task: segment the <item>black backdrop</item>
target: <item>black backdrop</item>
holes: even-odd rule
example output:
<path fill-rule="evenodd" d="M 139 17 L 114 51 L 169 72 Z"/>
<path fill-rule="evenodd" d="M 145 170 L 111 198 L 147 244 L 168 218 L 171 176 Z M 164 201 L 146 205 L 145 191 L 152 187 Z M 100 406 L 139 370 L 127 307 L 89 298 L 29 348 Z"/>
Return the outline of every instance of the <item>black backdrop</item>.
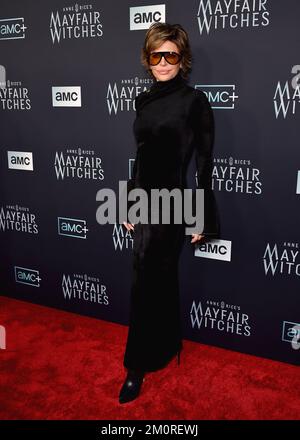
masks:
<path fill-rule="evenodd" d="M 96 192 L 102 188 L 118 189 L 118 181 L 129 179 L 135 153 L 132 125 L 135 116 L 134 97 L 152 83 L 140 63 L 140 51 L 147 28 L 153 19 L 181 24 L 189 33 L 194 60 L 189 82 L 206 93 L 214 111 L 216 130 L 213 183 L 221 215 L 222 229 L 221 239 L 199 249 L 186 242 L 180 261 L 183 335 L 188 339 L 299 365 L 300 288 L 299 225 L 300 189 L 299 117 L 300 36 L 299 29 L 300 3 L 296 0 L 217 1 L 213 0 L 168 1 L 156 5 L 148 1 L 95 1 L 77 4 L 48 0 L 41 3 L 32 1 L 2 1 L 0 13 L 0 87 L 1 161 L 0 240 L 1 294 L 122 324 L 128 323 L 131 274 L 132 238 L 121 225 L 99 225 L 96 220 Z M 192 185 L 195 177 L 194 160 L 188 171 Z"/>

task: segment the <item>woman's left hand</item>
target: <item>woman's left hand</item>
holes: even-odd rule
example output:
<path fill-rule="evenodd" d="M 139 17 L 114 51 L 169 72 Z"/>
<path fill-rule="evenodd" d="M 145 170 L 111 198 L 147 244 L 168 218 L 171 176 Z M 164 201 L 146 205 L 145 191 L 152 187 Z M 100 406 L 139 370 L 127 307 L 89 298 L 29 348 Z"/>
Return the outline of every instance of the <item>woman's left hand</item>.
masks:
<path fill-rule="evenodd" d="M 191 243 L 194 243 L 198 241 L 201 241 L 204 236 L 205 235 L 197 234 L 192 234 L 191 233 L 192 237 Z"/>

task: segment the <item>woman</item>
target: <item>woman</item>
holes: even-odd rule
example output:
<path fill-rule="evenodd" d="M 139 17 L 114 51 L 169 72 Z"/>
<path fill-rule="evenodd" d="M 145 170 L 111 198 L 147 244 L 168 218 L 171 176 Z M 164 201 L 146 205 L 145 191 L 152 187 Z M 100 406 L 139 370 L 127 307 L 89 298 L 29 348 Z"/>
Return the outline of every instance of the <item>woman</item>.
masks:
<path fill-rule="evenodd" d="M 187 188 L 186 175 L 189 162 L 194 151 L 196 155 L 197 177 L 197 187 L 204 189 L 204 229 L 197 234 L 192 234 L 191 243 L 196 243 L 208 236 L 218 237 L 219 228 L 215 200 L 211 187 L 212 159 L 212 151 L 214 136 L 214 122 L 211 108 L 204 92 L 187 85 L 186 78 L 191 66 L 191 52 L 187 33 L 179 24 L 155 23 L 147 31 L 142 52 L 142 63 L 155 81 L 149 90 L 143 92 L 135 98 L 136 116 L 133 127 L 137 145 L 137 149 L 132 178 L 128 182 L 128 192 L 134 188 L 143 188 L 149 195 L 152 188 L 182 189 Z M 127 375 L 119 394 L 119 403 L 129 402 L 138 396 L 147 372 L 152 372 L 162 368 L 177 354 L 178 360 L 182 345 L 178 283 L 178 262 L 185 236 L 185 223 L 177 224 L 171 221 L 171 224 L 131 223 L 123 222 L 127 230 L 134 232 L 133 259 L 133 280 L 131 294 L 129 330 L 123 364 L 127 370 Z"/>

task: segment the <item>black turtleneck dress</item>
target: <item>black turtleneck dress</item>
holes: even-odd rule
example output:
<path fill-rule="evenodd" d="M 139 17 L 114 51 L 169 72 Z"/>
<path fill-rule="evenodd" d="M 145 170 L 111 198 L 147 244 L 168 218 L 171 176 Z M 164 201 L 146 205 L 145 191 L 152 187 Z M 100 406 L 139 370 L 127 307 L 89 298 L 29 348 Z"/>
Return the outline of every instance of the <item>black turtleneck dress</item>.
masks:
<path fill-rule="evenodd" d="M 188 165 L 195 151 L 197 175 L 197 188 L 204 188 L 204 230 L 199 232 L 208 237 L 217 237 L 219 233 L 219 225 L 216 204 L 211 184 L 212 164 L 212 151 L 214 139 L 214 124 L 213 113 L 207 98 L 203 92 L 188 85 L 179 73 L 168 81 L 155 81 L 150 89 L 139 94 L 135 99 L 136 117 L 133 127 L 137 148 L 132 177 L 128 182 L 128 192 L 134 188 L 143 188 L 150 195 L 151 188 L 183 189 L 188 188 L 186 177 Z M 123 364 L 127 369 L 141 369 L 145 371 L 155 371 L 164 367 L 182 347 L 182 339 L 180 315 L 180 301 L 178 283 L 178 263 L 185 237 L 190 241 L 192 236 L 185 236 L 185 223 L 177 224 L 173 222 L 164 225 L 161 221 L 157 224 L 136 223 L 134 227 L 133 238 L 133 275 L 131 291 L 129 329 Z"/>

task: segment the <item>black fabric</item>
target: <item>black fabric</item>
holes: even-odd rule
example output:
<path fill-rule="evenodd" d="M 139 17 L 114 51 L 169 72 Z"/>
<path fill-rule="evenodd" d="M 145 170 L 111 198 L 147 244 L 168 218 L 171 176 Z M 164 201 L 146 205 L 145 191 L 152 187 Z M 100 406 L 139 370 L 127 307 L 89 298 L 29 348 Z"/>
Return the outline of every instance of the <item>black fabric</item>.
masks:
<path fill-rule="evenodd" d="M 133 126 L 137 147 L 132 179 L 128 180 L 128 191 L 134 188 L 143 188 L 149 195 L 152 188 L 182 189 L 187 188 L 186 175 L 189 163 L 194 151 L 197 166 L 198 188 L 203 188 L 205 196 L 204 229 L 198 232 L 208 237 L 219 237 L 219 223 L 216 202 L 211 186 L 212 154 L 214 139 L 214 121 L 212 109 L 204 92 L 189 86 L 179 72 L 175 77 L 166 81 L 156 81 L 149 90 L 142 93 L 136 97 L 136 118 Z M 124 357 L 124 367 L 132 369 L 142 369 L 146 371 L 154 371 L 165 366 L 182 346 L 178 281 L 178 261 L 185 238 L 185 224 L 160 224 L 135 223 L 133 251 L 133 279 L 131 293 L 129 332 Z M 135 203 L 129 202 L 128 209 Z M 193 203 L 196 202 L 194 190 Z"/>

